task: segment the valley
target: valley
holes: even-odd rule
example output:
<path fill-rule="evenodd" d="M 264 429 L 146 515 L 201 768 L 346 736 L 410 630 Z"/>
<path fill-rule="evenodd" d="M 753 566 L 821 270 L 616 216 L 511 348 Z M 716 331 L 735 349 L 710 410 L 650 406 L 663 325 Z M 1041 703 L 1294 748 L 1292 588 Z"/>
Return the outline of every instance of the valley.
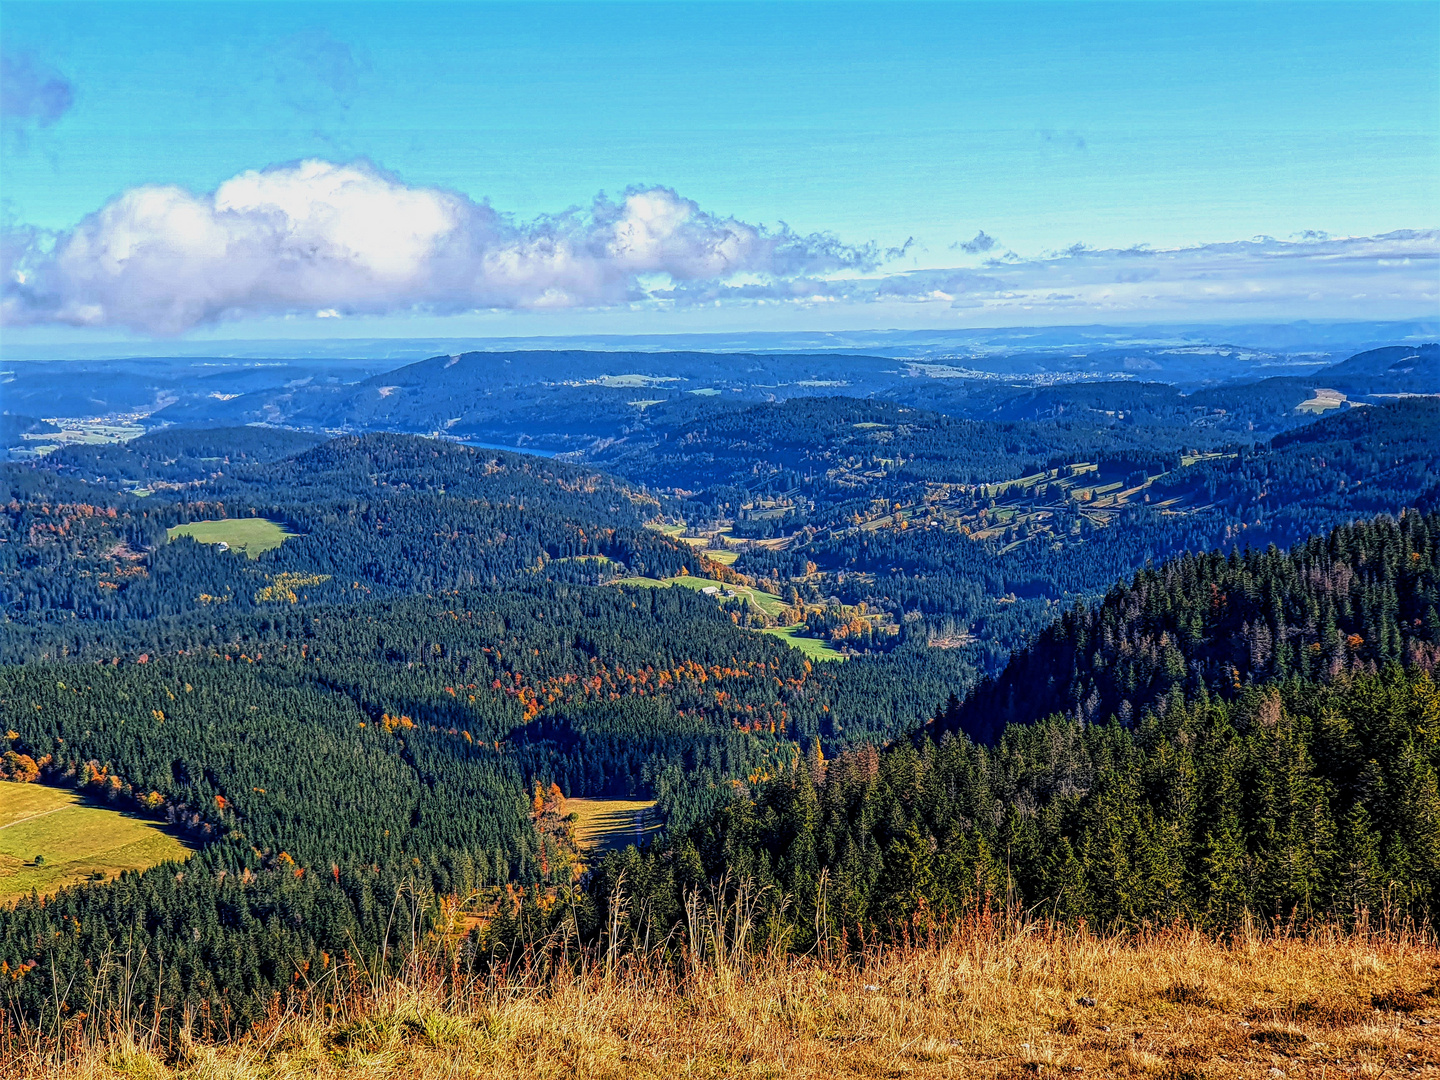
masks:
<path fill-rule="evenodd" d="M 1083 924 L 1119 944 L 1162 924 L 1222 935 L 1283 916 L 1354 933 L 1362 909 L 1428 919 L 1438 889 L 1432 670 L 1439 654 L 1440 388 L 1427 345 L 1329 363 L 1323 400 L 1288 376 L 1181 390 L 1122 378 L 974 377 L 984 359 L 894 366 L 899 358 L 545 354 L 544 387 L 506 356 L 451 354 L 348 382 L 304 382 L 286 390 L 285 412 L 269 388 L 175 401 L 148 416 L 221 416 L 230 427 L 157 422 L 146 433 L 0 465 L 0 701 L 14 758 L 0 792 L 62 801 L 0 831 L 12 904 L 0 913 L 0 962 L 55 973 L 102 1002 L 129 991 L 93 962 L 102 944 L 141 926 L 147 958 L 130 977 L 177 1008 L 192 1003 L 203 1040 L 263 1025 L 274 1000 L 306 1000 L 294 973 L 360 957 L 395 993 L 423 961 L 465 979 L 548 981 L 563 969 L 651 972 L 822 956 L 836 976 L 853 957 L 1043 904 L 1057 936 Z M 0 985 L 8 1014 L 45 1017 L 54 993 L 27 973 Z M 511 417 L 505 431 L 462 420 L 480 387 Z M 1024 1061 L 1112 1060 L 1069 1041 Z M 439 436 L 416 428 L 422 406 L 462 417 Z M 629 400 L 623 430 L 599 423 L 606 393 Z"/>
<path fill-rule="evenodd" d="M 1440 4 L 1397 0 L 699 2 L 0 2 L 0 1080 L 1440 1080 L 1440 64 Z"/>

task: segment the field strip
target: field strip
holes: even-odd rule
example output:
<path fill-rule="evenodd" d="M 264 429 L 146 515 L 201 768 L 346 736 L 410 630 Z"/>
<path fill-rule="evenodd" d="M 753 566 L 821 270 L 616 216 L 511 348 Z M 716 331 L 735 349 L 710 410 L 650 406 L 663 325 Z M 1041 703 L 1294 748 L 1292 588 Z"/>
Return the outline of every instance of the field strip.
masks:
<path fill-rule="evenodd" d="M 650 833 L 658 829 L 661 823 L 658 816 L 654 811 L 655 801 L 618 798 L 598 798 L 574 797 L 565 800 L 564 809 L 577 815 L 575 834 L 577 845 L 586 854 L 621 848 L 630 843 L 641 844 Z"/>

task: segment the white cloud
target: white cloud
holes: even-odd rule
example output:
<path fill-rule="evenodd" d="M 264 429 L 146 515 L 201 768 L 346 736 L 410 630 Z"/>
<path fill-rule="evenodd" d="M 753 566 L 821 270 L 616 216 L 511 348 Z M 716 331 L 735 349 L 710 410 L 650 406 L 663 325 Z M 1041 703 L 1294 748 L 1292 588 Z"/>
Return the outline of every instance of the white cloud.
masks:
<path fill-rule="evenodd" d="M 1373 237 L 1337 238 L 1315 231 L 1287 241 L 1267 238 L 1173 249 L 1095 249 L 1079 244 L 1033 259 L 1002 250 L 985 232 L 956 247 L 982 261 L 967 267 L 882 273 L 878 247 L 845 245 L 829 234 L 801 235 L 715 215 L 667 188 L 638 188 L 554 215 L 523 222 L 453 191 L 411 186 L 365 163 L 305 162 L 236 176 L 205 195 L 166 185 L 131 189 L 67 231 L 52 235 L 21 227 L 5 230 L 0 321 L 9 326 L 66 325 L 174 333 L 227 320 L 282 315 L 333 318 L 358 315 L 584 308 L 676 309 L 737 305 L 833 306 L 839 304 L 971 313 L 980 318 L 1145 319 L 1160 317 L 1411 317 L 1440 309 L 1440 230 L 1406 230 Z"/>
<path fill-rule="evenodd" d="M 154 333 L 174 333 L 233 317 L 325 310 L 342 314 L 613 305 L 643 298 L 637 278 L 665 274 L 672 282 L 719 281 L 745 273 L 777 278 L 875 267 L 874 249 L 850 247 L 825 234 L 803 236 L 711 214 L 668 188 L 631 188 L 616 201 L 600 196 L 588 207 L 523 223 L 454 192 L 408 185 L 368 165 L 309 161 L 237 176 L 202 196 L 171 185 L 134 188 L 48 242 L 33 230 L 7 230 L 2 318 L 7 325 L 121 326 Z"/>

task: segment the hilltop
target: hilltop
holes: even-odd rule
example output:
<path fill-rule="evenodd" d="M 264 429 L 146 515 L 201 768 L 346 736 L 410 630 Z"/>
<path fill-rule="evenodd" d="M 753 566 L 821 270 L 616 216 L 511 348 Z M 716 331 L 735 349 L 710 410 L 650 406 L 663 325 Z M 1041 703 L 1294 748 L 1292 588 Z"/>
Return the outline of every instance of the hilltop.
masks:
<path fill-rule="evenodd" d="M 237 1045 L 191 1045 L 168 1057 L 143 1023 L 83 1049 L 77 1059 L 58 1064 L 42 1053 L 20 1057 L 20 1074 L 71 1080 L 114 1080 L 141 1075 L 161 1080 L 198 1080 L 219 1075 L 240 1080 L 336 1080 L 383 1075 L 427 1080 L 471 1075 L 518 1080 L 541 1078 L 795 1077 L 799 1080 L 1083 1075 L 1151 1077 L 1235 1076 L 1250 1080 L 1334 1072 L 1425 1074 L 1440 1064 L 1430 1030 L 1440 1018 L 1432 983 L 1440 952 L 1429 942 L 1351 935 L 1303 937 L 1246 935 L 1225 944 L 1182 928 L 1124 940 L 1035 923 L 1010 929 L 981 922 L 939 942 L 874 955 L 856 966 L 740 954 L 727 963 L 697 963 L 683 976 L 637 964 L 607 974 L 604 963 L 555 984 L 536 986 L 522 974 L 503 982 L 447 984 L 423 964 L 401 979 L 346 996 L 318 993 L 313 1008 L 285 1014 Z"/>

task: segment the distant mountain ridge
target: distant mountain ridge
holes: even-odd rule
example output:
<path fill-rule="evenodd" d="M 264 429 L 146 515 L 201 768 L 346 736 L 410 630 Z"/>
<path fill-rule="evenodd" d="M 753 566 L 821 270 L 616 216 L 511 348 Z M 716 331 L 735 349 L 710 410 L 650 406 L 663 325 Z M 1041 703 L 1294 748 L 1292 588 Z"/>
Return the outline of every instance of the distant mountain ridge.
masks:
<path fill-rule="evenodd" d="M 1436 345 L 1371 350 L 1306 376 L 1286 375 L 1183 391 L 1172 382 L 1154 381 L 1167 350 L 1107 350 L 1078 358 L 1017 356 L 1001 361 L 897 358 L 856 353 L 731 353 L 550 350 L 442 354 L 350 383 L 310 378 L 234 394 L 186 397 L 151 414 L 149 425 L 271 424 L 334 434 L 386 430 L 586 455 L 616 444 L 643 445 L 715 411 L 804 397 L 875 397 L 972 420 L 1072 420 L 1113 429 L 1124 423 L 1178 430 L 1189 429 L 1195 444 L 1263 438 L 1312 418 L 1299 408 L 1322 387 L 1358 400 L 1376 396 L 1440 392 Z M 1181 349 L 1190 368 L 1204 359 L 1198 351 Z M 1319 407 L 1344 407 L 1344 399 L 1328 400 Z"/>
<path fill-rule="evenodd" d="M 1341 362 L 1322 369 L 1313 378 L 1318 382 L 1328 380 L 1347 393 L 1365 394 L 1376 393 L 1407 393 L 1430 394 L 1440 393 L 1440 344 L 1428 343 L 1416 347 L 1394 346 L 1363 352 Z"/>

